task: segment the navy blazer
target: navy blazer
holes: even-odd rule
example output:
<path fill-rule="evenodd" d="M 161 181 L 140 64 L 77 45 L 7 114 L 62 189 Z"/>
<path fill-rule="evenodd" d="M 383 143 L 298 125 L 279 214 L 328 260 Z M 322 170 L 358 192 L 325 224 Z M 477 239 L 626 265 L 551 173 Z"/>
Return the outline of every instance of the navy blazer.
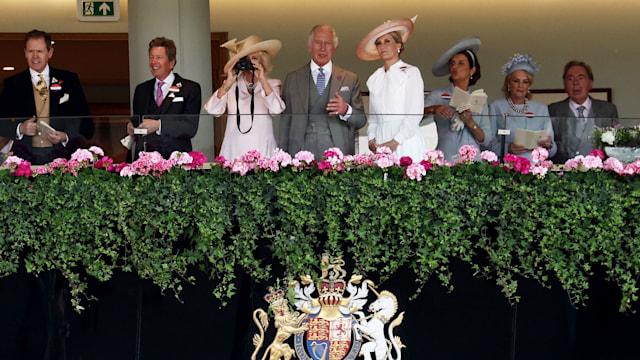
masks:
<path fill-rule="evenodd" d="M 133 101 L 133 114 L 140 117 L 161 120 L 161 136 L 154 132 L 144 136 L 138 136 L 136 143 L 136 154 L 143 150 L 146 143 L 146 151 L 158 151 L 166 160 L 173 151 L 188 152 L 192 150 L 191 140 L 197 132 L 201 107 L 201 89 L 198 83 L 181 77 L 175 72 L 175 79 L 172 85 L 178 88 L 178 92 L 169 92 L 159 107 L 155 103 L 155 78 L 139 84 L 135 89 Z M 192 116 L 157 116 L 160 115 L 175 115 L 177 114 L 187 114 Z"/>
<path fill-rule="evenodd" d="M 71 72 L 50 67 L 50 84 L 48 101 L 50 105 L 50 125 L 57 130 L 64 132 L 68 135 L 70 142 L 66 148 L 60 144 L 54 145 L 48 160 L 50 161 L 58 157 L 68 157 L 78 147 L 73 145 L 79 136 L 91 137 L 93 130 L 93 125 L 90 118 L 64 118 L 68 117 L 89 116 L 89 108 L 77 74 Z M 28 161 L 32 161 L 32 137 L 24 135 L 20 141 L 16 139 L 16 129 L 19 123 L 37 115 L 32 83 L 29 68 L 25 71 L 5 79 L 3 90 L 0 96 L 0 123 L 0 135 L 14 140 L 13 150 L 14 154 Z M 60 90 L 51 90 L 51 85 L 60 85 Z"/>

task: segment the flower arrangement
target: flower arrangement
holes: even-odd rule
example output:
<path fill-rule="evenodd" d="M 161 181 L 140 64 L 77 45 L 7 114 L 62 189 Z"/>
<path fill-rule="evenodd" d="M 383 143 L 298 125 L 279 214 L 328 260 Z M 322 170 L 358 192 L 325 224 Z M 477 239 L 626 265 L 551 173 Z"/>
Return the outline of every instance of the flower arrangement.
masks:
<path fill-rule="evenodd" d="M 594 147 L 603 150 L 605 146 L 622 147 L 638 147 L 640 144 L 640 126 L 627 127 L 623 127 L 619 124 L 614 124 L 613 126 L 601 128 L 599 127 L 595 127 L 591 137 Z"/>

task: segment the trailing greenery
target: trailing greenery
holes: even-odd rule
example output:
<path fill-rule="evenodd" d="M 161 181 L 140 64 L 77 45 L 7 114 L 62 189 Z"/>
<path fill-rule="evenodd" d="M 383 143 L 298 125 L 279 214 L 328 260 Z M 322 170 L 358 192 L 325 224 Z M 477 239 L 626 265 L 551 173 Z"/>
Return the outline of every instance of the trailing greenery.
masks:
<path fill-rule="evenodd" d="M 640 177 L 622 177 L 612 172 L 549 173 L 544 180 L 481 163 L 431 169 L 420 183 L 406 178 L 401 167 L 361 169 L 340 173 L 284 168 L 277 172 L 258 172 L 243 176 L 215 167 L 211 170 L 189 171 L 174 169 L 160 177 L 146 176 L 127 178 L 101 170 L 84 168 L 76 176 L 66 173 L 24 178 L 0 170 L 0 276 L 11 276 L 21 267 L 34 274 L 56 269 L 68 280 L 76 309 L 80 311 L 92 292 L 87 286 L 89 276 L 107 282 L 117 270 L 136 273 L 142 278 L 151 279 L 163 290 L 179 294 L 184 285 L 195 282 L 195 271 L 202 271 L 218 283 L 213 293 L 223 304 L 235 294 L 238 268 L 257 279 L 274 282 L 275 278 L 290 279 L 302 274 L 318 275 L 317 261 L 319 253 L 326 250 L 353 259 L 357 272 L 382 281 L 404 266 L 414 270 L 416 296 L 428 281 L 437 280 L 453 291 L 449 263 L 456 258 L 468 263 L 477 275 L 491 278 L 510 301 L 519 301 L 518 280 L 526 276 L 548 287 L 554 277 L 564 287 L 574 304 L 583 305 L 594 266 L 605 269 L 607 279 L 618 284 L 622 298 L 620 311 L 632 310 L 638 296 L 638 278 L 640 267 Z"/>

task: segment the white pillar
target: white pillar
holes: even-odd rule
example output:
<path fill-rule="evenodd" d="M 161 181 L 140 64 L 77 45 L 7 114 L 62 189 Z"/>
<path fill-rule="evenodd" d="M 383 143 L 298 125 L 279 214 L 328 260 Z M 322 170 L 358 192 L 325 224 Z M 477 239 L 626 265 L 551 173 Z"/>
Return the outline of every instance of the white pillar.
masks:
<path fill-rule="evenodd" d="M 151 78 L 148 62 L 148 44 L 155 37 L 163 36 L 174 41 L 177 48 L 176 64 L 174 71 L 183 77 L 200 83 L 202 93 L 203 104 L 212 93 L 210 22 L 209 0 L 128 0 L 128 9 L 130 90 L 131 104 L 135 88 L 138 84 Z M 198 132 L 192 142 L 195 151 L 201 151 L 212 162 L 214 157 L 214 134 L 213 121 L 210 116 L 201 116 Z"/>

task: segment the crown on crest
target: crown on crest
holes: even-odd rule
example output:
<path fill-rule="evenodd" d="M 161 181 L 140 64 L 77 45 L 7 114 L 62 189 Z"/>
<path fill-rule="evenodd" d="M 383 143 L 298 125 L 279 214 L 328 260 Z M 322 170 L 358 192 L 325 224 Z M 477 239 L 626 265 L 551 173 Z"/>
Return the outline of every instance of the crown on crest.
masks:
<path fill-rule="evenodd" d="M 269 293 L 264 296 L 264 300 L 268 302 L 270 306 L 279 302 L 285 299 L 285 295 L 283 290 L 281 289 L 276 289 L 273 287 L 268 287 Z"/>
<path fill-rule="evenodd" d="M 345 263 L 341 256 L 330 262 L 329 255 L 325 253 L 322 256 L 321 264 L 322 270 L 321 283 L 318 290 L 320 297 L 318 299 L 321 305 L 338 305 L 342 299 L 346 286 L 346 282 L 344 279 L 346 275 L 346 271 L 341 268 Z"/>

